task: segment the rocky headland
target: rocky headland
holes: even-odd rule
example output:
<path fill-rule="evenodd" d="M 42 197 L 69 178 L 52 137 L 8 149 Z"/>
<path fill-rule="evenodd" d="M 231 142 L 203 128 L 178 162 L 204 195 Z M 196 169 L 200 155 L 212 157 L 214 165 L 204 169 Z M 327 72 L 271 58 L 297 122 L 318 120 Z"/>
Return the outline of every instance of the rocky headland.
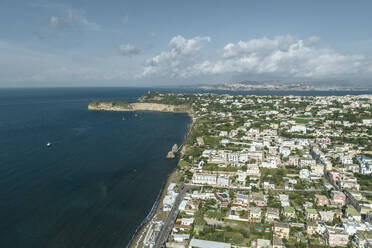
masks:
<path fill-rule="evenodd" d="M 184 113 L 188 113 L 190 112 L 188 106 L 184 105 L 173 105 L 157 103 L 134 102 L 134 103 L 123 102 L 105 101 L 94 101 L 96 102 L 91 102 L 88 106 L 89 111 L 90 110 L 94 110 L 115 111 L 152 111 L 163 112 Z"/>

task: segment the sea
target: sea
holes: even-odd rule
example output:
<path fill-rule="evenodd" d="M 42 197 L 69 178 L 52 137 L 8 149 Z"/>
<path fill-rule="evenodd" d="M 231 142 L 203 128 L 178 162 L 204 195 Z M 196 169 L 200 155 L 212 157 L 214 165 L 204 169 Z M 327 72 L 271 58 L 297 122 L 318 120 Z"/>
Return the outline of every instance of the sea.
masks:
<path fill-rule="evenodd" d="M 177 161 L 164 158 L 173 144 L 182 145 L 192 120 L 185 114 L 146 112 L 110 112 L 88 111 L 88 103 L 95 100 L 122 100 L 133 102 L 149 90 L 157 90 L 171 92 L 206 92 L 201 90 L 182 89 L 116 88 L 27 88 L 23 89 L 0 89 L 0 247 L 55 248 L 78 248 L 126 247 L 137 229 L 149 215 L 155 204 L 168 176 L 176 167 Z M 243 92 L 211 91 L 217 93 L 271 95 L 338 95 L 372 93 L 368 92 Z M 51 146 L 46 146 L 49 141 Z"/>
<path fill-rule="evenodd" d="M 95 100 L 118 100 L 135 101 L 148 90 L 141 88 L 58 88 L 56 89 L 0 89 L 0 247 L 43 248 L 62 247 L 66 248 L 83 247 L 126 247 L 136 230 L 150 212 L 168 176 L 176 168 L 177 160 L 166 159 L 166 155 L 174 143 L 181 145 L 188 130 L 191 119 L 187 114 L 144 112 L 132 113 L 87 111 L 88 102 Z M 45 146 L 50 141 L 51 147 Z"/>

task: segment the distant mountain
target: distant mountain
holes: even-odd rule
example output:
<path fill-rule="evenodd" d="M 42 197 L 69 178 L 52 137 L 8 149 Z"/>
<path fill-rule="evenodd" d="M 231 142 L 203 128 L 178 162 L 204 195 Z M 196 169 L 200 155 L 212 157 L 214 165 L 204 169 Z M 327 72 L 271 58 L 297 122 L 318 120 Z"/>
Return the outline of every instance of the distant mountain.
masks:
<path fill-rule="evenodd" d="M 282 91 L 357 91 L 372 90 L 372 87 L 367 84 L 358 86 L 342 83 L 340 84 L 332 82 L 333 83 L 317 82 L 312 83 L 298 82 L 290 82 L 268 81 L 257 81 L 245 80 L 236 82 L 215 84 L 204 84 L 189 86 L 188 87 L 198 88 L 206 90 L 218 90 L 241 91 L 256 91 L 269 90 Z"/>

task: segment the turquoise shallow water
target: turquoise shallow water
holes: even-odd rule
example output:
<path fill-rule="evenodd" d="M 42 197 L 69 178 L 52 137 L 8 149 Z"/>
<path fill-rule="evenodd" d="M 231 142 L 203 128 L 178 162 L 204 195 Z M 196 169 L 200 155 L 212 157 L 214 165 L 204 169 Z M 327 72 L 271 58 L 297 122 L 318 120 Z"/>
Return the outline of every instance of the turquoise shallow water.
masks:
<path fill-rule="evenodd" d="M 140 112 L 136 117 L 134 113 L 102 112 L 87 111 L 87 104 L 92 100 L 114 100 L 118 99 L 133 101 L 145 93 L 147 89 L 125 88 L 116 88 L 61 89 L 0 89 L 0 247 L 126 247 L 136 228 L 150 211 L 167 176 L 176 167 L 176 160 L 165 160 L 166 153 L 174 143 L 182 144 L 191 119 L 186 114 L 179 114 Z M 52 142 L 52 147 L 46 147 L 46 142 Z"/>

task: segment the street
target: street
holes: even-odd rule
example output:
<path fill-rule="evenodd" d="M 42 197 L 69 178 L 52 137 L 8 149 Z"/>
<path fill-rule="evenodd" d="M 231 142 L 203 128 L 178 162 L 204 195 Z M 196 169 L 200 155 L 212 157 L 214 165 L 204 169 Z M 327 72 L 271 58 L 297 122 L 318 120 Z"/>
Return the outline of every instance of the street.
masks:
<path fill-rule="evenodd" d="M 160 232 L 159 233 L 155 243 L 155 248 L 159 248 L 163 246 L 161 245 L 166 242 L 169 235 L 172 229 L 174 223 L 177 217 L 179 210 L 179 206 L 187 191 L 187 190 L 191 188 L 191 186 L 184 186 L 184 188 L 180 190 L 180 191 L 172 208 Z M 180 184 L 179 187 L 181 188 Z"/>

